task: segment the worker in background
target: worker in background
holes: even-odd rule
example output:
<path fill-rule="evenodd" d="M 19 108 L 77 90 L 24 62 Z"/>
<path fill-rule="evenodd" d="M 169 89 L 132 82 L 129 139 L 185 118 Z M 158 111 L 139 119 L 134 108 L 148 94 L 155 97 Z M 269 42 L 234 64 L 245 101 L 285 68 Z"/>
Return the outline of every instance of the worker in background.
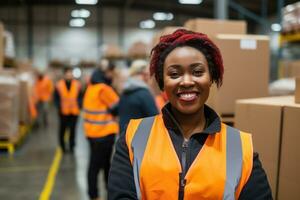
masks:
<path fill-rule="evenodd" d="M 37 126 L 42 126 L 46 127 L 48 126 L 48 122 L 49 102 L 50 102 L 53 92 L 53 84 L 51 80 L 44 74 L 40 72 L 37 74 L 37 78 L 35 83 L 34 86 L 35 101 L 38 112 L 37 122 Z"/>
<path fill-rule="evenodd" d="M 148 63 L 144 60 L 136 60 L 132 62 L 132 63 L 129 69 L 129 77 L 123 86 L 122 94 L 120 98 L 119 109 L 119 115 L 120 133 L 123 133 L 130 119 L 134 119 L 146 117 L 151 116 L 158 114 L 158 110 L 153 96 L 151 93 L 147 84 L 148 78 L 149 80 Z"/>
<path fill-rule="evenodd" d="M 80 82 L 73 78 L 73 71 L 71 67 L 67 67 L 63 69 L 64 78 L 58 81 L 55 88 L 54 99 L 59 112 L 59 143 L 61 148 L 63 152 L 66 152 L 65 138 L 66 130 L 69 129 L 69 149 L 72 154 L 74 152 L 75 142 L 75 130 L 78 116 L 80 112 L 81 98 L 82 100 L 81 86 Z"/>
<path fill-rule="evenodd" d="M 100 195 L 97 187 L 98 185 L 98 176 L 100 169 L 104 169 L 105 180 L 106 186 L 108 179 L 108 172 L 109 174 L 111 156 L 115 139 L 115 135 L 119 132 L 118 123 L 115 121 L 113 115 L 109 112 L 116 109 L 115 108 L 119 102 L 119 98 L 115 91 L 109 85 L 103 71 L 101 69 L 97 69 L 91 76 L 91 81 L 86 90 L 83 100 L 84 124 L 84 128 L 85 134 L 88 140 L 90 148 L 90 158 L 88 170 L 88 194 L 91 200 L 98 200 Z"/>
<path fill-rule="evenodd" d="M 166 92 L 169 102 L 162 110 L 162 115 L 134 120 L 130 121 L 125 134 L 121 136 L 116 146 L 116 152 L 113 159 L 109 180 L 108 193 L 110 200 L 123 199 L 146 199 L 191 200 L 208 199 L 212 200 L 219 199 L 272 199 L 270 187 L 267 178 L 257 154 L 253 150 L 251 135 L 233 128 L 222 123 L 216 112 L 205 104 L 209 96 L 210 88 L 214 82 L 219 88 L 222 84 L 224 68 L 219 48 L 204 34 L 180 29 L 169 35 L 162 36 L 158 45 L 154 47 L 151 59 L 150 70 L 155 77 L 161 90 Z"/>

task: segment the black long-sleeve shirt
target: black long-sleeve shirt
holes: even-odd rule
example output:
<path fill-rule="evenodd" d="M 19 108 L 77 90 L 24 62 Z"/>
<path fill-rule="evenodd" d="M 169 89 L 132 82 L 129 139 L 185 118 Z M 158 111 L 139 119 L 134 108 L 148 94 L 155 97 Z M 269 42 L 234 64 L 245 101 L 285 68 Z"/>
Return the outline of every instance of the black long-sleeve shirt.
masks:
<path fill-rule="evenodd" d="M 116 150 L 112 163 L 108 185 L 108 199 L 111 200 L 132 200 L 137 199 L 134 181 L 132 166 L 130 160 L 125 138 L 125 134 L 122 134 L 117 143 Z M 266 200 L 273 199 L 267 177 L 263 169 L 257 153 L 254 153 L 253 160 L 253 166 L 251 174 L 246 184 L 240 193 L 239 200 Z M 192 135 L 189 141 L 189 147 L 187 153 L 187 171 L 203 146 L 209 134 L 212 134 L 220 131 L 221 127 L 221 122 L 219 117 L 213 110 L 206 106 L 205 107 L 205 114 L 208 124 L 203 132 Z M 181 159 L 182 144 L 184 140 L 177 123 L 172 116 L 169 104 L 162 109 L 164 123 L 169 132 L 174 148 L 180 161 Z"/>

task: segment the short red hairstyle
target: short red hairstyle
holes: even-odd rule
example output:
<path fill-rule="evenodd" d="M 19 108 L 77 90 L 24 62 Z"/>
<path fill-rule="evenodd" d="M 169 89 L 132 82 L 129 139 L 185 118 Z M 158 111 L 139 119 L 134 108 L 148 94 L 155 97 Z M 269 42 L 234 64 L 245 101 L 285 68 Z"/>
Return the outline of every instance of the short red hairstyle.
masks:
<path fill-rule="evenodd" d="M 160 88 L 163 89 L 163 67 L 165 59 L 169 53 L 177 47 L 190 46 L 202 52 L 205 56 L 208 62 L 209 66 L 209 70 L 212 81 L 216 83 L 219 88 L 222 84 L 224 70 L 222 57 L 219 48 L 208 38 L 206 34 L 190 31 L 183 29 L 179 29 L 171 34 L 162 36 L 158 44 L 153 48 L 151 52 L 150 69 L 150 74 L 155 76 L 157 82 Z"/>

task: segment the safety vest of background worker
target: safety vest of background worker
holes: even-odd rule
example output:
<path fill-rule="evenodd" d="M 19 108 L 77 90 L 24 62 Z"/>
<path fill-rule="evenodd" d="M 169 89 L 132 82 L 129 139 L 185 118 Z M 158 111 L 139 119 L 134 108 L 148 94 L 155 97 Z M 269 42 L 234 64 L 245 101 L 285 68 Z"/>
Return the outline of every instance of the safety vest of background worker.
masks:
<path fill-rule="evenodd" d="M 221 131 L 213 135 L 209 135 L 205 143 L 185 176 L 182 176 L 182 169 L 169 135 L 168 130 L 164 127 L 162 116 L 158 116 L 135 120 L 131 120 L 128 126 L 126 136 L 126 140 L 129 151 L 130 159 L 133 166 L 134 178 L 138 199 L 162 199 L 177 200 L 180 195 L 180 199 L 190 200 L 209 199 L 238 199 L 240 192 L 251 174 L 253 158 L 252 140 L 250 134 L 241 132 L 224 124 L 221 125 Z M 183 152 L 181 159 L 186 159 Z"/>
<path fill-rule="evenodd" d="M 48 77 L 43 75 L 39 75 L 37 80 L 35 84 L 35 94 L 36 102 L 49 102 L 51 99 L 53 91 L 53 86 L 52 82 Z"/>
<path fill-rule="evenodd" d="M 60 96 L 60 104 L 61 114 L 66 115 L 79 115 L 80 111 L 78 103 L 78 98 L 80 91 L 80 87 L 81 89 L 80 83 L 76 80 L 72 79 L 74 80 L 71 80 L 71 85 L 69 90 L 68 90 L 66 85 L 65 80 L 59 80 L 56 86 L 58 92 Z"/>
<path fill-rule="evenodd" d="M 112 88 L 106 84 L 102 83 L 97 83 L 99 84 L 89 85 L 85 93 L 83 102 L 84 120 L 84 127 L 87 138 L 95 138 L 104 137 L 111 134 L 116 134 L 119 132 L 119 128 L 118 124 L 114 119 L 113 115 L 109 113 L 109 110 L 116 106 L 119 100 L 118 96 Z"/>

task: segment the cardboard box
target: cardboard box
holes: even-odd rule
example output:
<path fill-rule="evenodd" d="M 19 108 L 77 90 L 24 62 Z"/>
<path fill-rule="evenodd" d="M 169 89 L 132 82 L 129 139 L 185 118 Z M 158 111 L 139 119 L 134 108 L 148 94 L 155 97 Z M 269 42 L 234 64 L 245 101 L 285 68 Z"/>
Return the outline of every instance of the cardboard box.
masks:
<path fill-rule="evenodd" d="M 209 37 L 213 37 L 218 34 L 246 34 L 247 32 L 247 25 L 245 21 L 239 20 L 221 20 L 215 19 L 195 18 L 197 19 L 192 19 L 185 22 L 184 27 L 190 30 L 207 34 Z"/>
<path fill-rule="evenodd" d="M 207 104 L 213 108 L 221 115 L 230 115 L 234 114 L 235 100 L 240 99 L 262 97 L 268 96 L 269 74 L 270 60 L 269 39 L 267 36 L 247 35 L 238 35 L 220 34 L 216 36 L 215 41 L 221 52 L 224 64 L 224 73 L 223 84 L 220 89 L 216 89 L 216 87 L 212 87 L 210 95 Z"/>
<path fill-rule="evenodd" d="M 300 75 L 300 60 L 284 60 L 279 62 L 278 73 L 278 77 L 281 78 L 286 78 L 299 77 Z"/>
<path fill-rule="evenodd" d="M 286 127 L 291 126 L 285 122 L 289 120 L 287 116 L 289 111 L 288 107 L 294 109 L 300 108 L 300 105 L 294 104 L 294 96 L 284 96 L 280 97 L 273 97 L 238 100 L 236 104 L 235 123 L 235 127 L 243 131 L 250 132 L 253 139 L 254 151 L 259 153 L 259 156 L 263 166 L 267 174 L 270 185 L 272 189 L 272 193 L 274 198 L 278 189 L 277 186 L 278 182 L 280 187 L 280 179 L 278 176 L 279 172 L 282 173 L 280 165 L 279 167 L 280 158 L 285 157 L 284 152 L 281 152 L 281 148 L 288 148 L 289 144 L 282 144 L 281 138 L 284 138 L 286 134 L 290 134 L 289 130 L 285 131 Z M 298 129 L 293 129 L 293 133 L 300 129 L 300 124 L 295 122 L 294 127 L 298 126 Z M 280 199 L 298 199 L 296 198 L 277 198 Z M 300 185 L 300 176 L 298 180 L 298 185 Z M 297 174 L 298 170 L 293 172 Z"/>
<path fill-rule="evenodd" d="M 0 69 L 2 69 L 4 64 L 4 27 L 2 23 L 0 21 Z"/>
<path fill-rule="evenodd" d="M 281 153 L 279 180 L 278 195 L 278 200 L 295 199 L 300 199 L 300 171 L 299 173 L 300 165 L 300 147 L 299 143 L 300 139 L 300 125 L 299 121 L 300 117 L 300 103 L 292 106 L 286 106 L 284 109 L 284 116 L 282 130 L 283 130 L 282 134 Z"/>
<path fill-rule="evenodd" d="M 149 44 L 146 43 L 142 41 L 138 41 L 134 43 L 133 43 L 128 50 L 128 57 L 135 59 L 140 58 L 148 58 L 150 54 L 150 51 Z"/>
<path fill-rule="evenodd" d="M 20 71 L 17 76 L 17 77 L 19 81 L 20 85 L 19 100 L 20 98 L 19 105 L 19 120 L 21 124 L 29 124 L 33 121 L 32 120 L 30 112 L 30 99 L 33 99 L 30 97 L 34 97 L 34 89 L 35 77 L 33 72 L 29 71 Z"/>
<path fill-rule="evenodd" d="M 296 77 L 296 81 L 295 79 L 296 83 L 295 94 L 295 102 L 296 103 L 300 104 L 300 77 Z"/>
<path fill-rule="evenodd" d="M 0 119 L 0 138 L 4 138 L 9 140 L 9 141 L 13 142 L 17 140 L 19 136 L 19 130 L 18 132 L 19 124 L 19 90 L 19 83 L 16 77 L 0 74 L 0 114 L 1 112 Z"/>

